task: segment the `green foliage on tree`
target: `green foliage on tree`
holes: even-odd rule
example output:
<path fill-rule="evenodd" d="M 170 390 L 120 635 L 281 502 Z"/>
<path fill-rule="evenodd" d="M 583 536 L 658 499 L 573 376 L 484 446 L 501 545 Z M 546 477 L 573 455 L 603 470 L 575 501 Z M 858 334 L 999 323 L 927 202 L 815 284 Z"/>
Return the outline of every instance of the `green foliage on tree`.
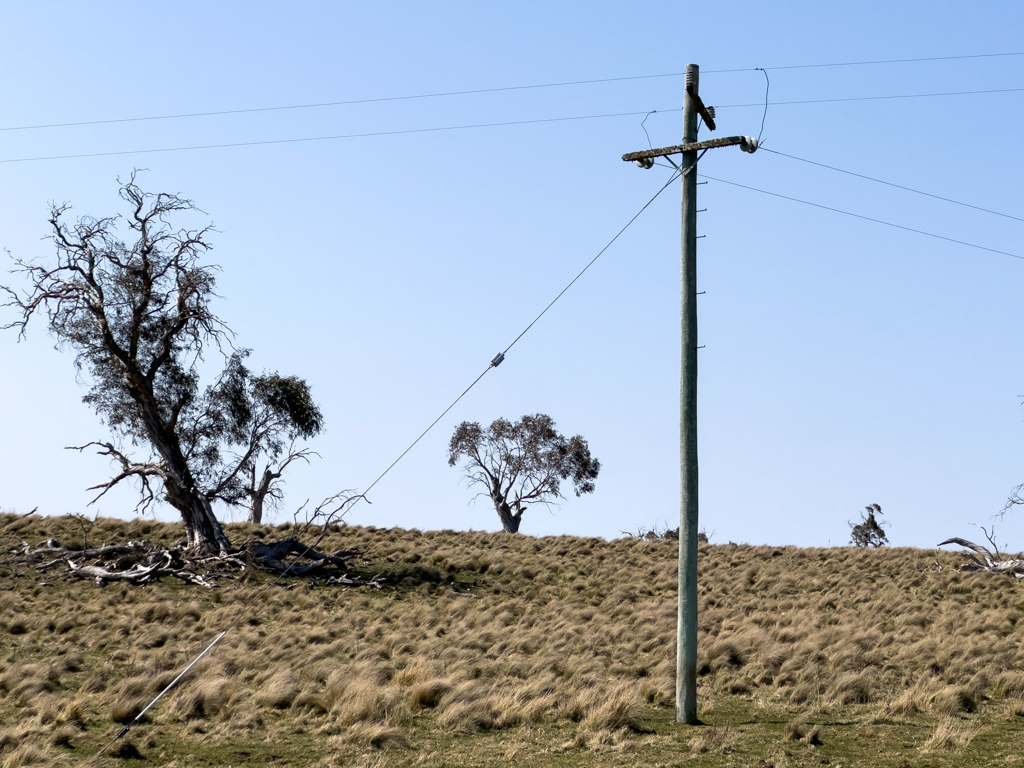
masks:
<path fill-rule="evenodd" d="M 463 460 L 467 480 L 471 486 L 482 486 L 494 505 L 505 532 L 515 533 L 519 531 L 522 515 L 528 505 L 536 503 L 549 505 L 562 496 L 561 483 L 570 480 L 576 497 L 594 491 L 594 482 L 600 470 L 600 462 L 591 456 L 588 444 L 580 435 L 567 438 L 555 431 L 555 422 L 544 413 L 524 416 L 514 423 L 500 417 L 484 430 L 478 422 L 462 422 L 456 429 L 449 443 L 448 462 L 451 467 Z"/>

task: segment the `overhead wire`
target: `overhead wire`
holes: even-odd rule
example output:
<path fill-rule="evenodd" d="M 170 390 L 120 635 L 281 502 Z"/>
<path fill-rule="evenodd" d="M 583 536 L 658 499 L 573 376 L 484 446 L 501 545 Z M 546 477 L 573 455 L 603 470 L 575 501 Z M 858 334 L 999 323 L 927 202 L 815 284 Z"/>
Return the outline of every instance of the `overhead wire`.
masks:
<path fill-rule="evenodd" d="M 72 121 L 0 127 L 0 132 L 7 132 L 141 122 L 174 120 L 193 118 L 300 110 L 450 97 L 554 88 L 677 77 L 685 77 L 685 72 L 661 73 L 504 86 L 355 99 L 316 102 L 299 104 L 176 113 L 170 114 Z M 706 69 L 702 74 L 726 74 L 770 69 L 775 70 L 789 70 L 928 62 L 1022 56 L 1024 52 L 1004 52 L 998 53 L 930 57 L 787 65 L 768 67 L 720 69 Z"/>
<path fill-rule="evenodd" d="M 865 180 L 935 199 L 960 206 L 1016 221 L 1024 222 L 1024 217 L 1020 217 L 938 195 L 892 182 L 887 181 L 834 166 L 800 157 L 761 146 L 760 150 L 801 162 Z"/>
<path fill-rule="evenodd" d="M 236 142 L 216 143 L 184 146 L 55 155 L 0 159 L 0 164 L 8 164 L 62 160 L 206 150 L 319 142 L 352 139 L 434 133 L 453 131 L 516 126 L 637 116 L 660 112 L 668 113 L 682 111 L 679 107 L 658 110 L 621 112 L 470 124 L 448 126 L 341 134 L 322 136 Z M 715 105 L 717 109 L 818 104 L 882 100 L 997 94 L 1024 92 L 1024 87 L 1018 88 L 925 93 L 819 99 Z"/>
<path fill-rule="evenodd" d="M 776 66 L 767 68 L 774 70 L 784 70 L 846 67 L 857 66 L 914 63 L 1006 57 L 1024 56 L 1024 52 L 1003 52 L 1001 53 L 975 54 L 893 59 L 866 60 L 856 61 Z M 752 71 L 751 68 L 708 70 L 714 73 L 728 73 Z"/>
<path fill-rule="evenodd" d="M 766 81 L 765 101 L 761 124 L 757 139 L 758 146 L 760 146 L 762 139 L 769 103 L 769 99 L 770 81 L 767 70 L 763 68 L 758 68 L 764 74 Z"/>
<path fill-rule="evenodd" d="M 658 191 L 616 234 L 598 253 L 550 302 L 503 351 L 502 355 L 506 354 L 584 274 L 647 208 L 655 201 L 660 194 L 680 176 L 684 175 L 695 167 L 695 163 L 683 171 L 676 170 L 665 184 Z"/>
<path fill-rule="evenodd" d="M 547 118 L 410 129 L 343 134 L 313 137 L 224 143 L 135 150 L 128 150 L 19 158 L 0 159 L 0 164 L 101 157 L 173 152 L 303 143 L 388 136 L 434 133 L 451 131 L 550 123 L 643 115 L 648 113 L 642 111 Z"/>
<path fill-rule="evenodd" d="M 711 176 L 702 173 L 700 177 L 713 181 L 806 205 L 887 226 L 976 249 L 1024 260 L 1024 256 L 974 243 L 953 238 L 868 216 L 790 196 Z"/>
<path fill-rule="evenodd" d="M 606 244 L 515 338 L 501 353 L 494 358 L 498 363 L 493 362 L 435 419 L 429 425 L 373 482 L 362 494 L 363 498 L 411 450 L 457 403 L 462 400 L 490 370 L 498 365 L 512 348 L 590 268 L 664 191 L 674 181 L 681 175 L 677 169 L 668 180 Z"/>
<path fill-rule="evenodd" d="M 771 106 L 783 106 L 836 103 L 886 100 L 913 99 L 922 98 L 998 94 L 1024 92 L 1024 87 L 1017 87 L 1013 88 L 936 92 L 871 96 L 826 98 L 822 99 L 795 100 L 771 102 Z M 760 102 L 745 103 L 714 105 L 717 109 L 760 107 L 764 105 Z"/>
<path fill-rule="evenodd" d="M 570 81 L 437 92 L 418 94 L 322 102 L 302 104 L 206 111 L 161 115 L 18 126 L 0 127 L 0 132 L 17 131 L 138 122 L 170 120 L 192 118 L 321 108 L 428 99 L 459 96 L 586 85 L 684 76 L 685 72 L 630 76 Z"/>

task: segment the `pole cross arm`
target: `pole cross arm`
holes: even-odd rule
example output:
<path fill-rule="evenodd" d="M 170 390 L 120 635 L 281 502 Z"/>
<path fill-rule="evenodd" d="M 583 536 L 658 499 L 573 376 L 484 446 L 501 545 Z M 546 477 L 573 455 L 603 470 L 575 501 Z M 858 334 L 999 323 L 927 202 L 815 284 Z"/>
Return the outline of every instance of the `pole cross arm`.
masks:
<path fill-rule="evenodd" d="M 655 158 L 676 154 L 728 146 L 739 145 L 744 152 L 754 153 L 759 145 L 757 139 L 745 136 L 730 136 L 716 139 L 630 153 L 621 156 L 624 162 L 635 162 L 646 167 L 651 167 L 644 161 L 651 161 Z"/>

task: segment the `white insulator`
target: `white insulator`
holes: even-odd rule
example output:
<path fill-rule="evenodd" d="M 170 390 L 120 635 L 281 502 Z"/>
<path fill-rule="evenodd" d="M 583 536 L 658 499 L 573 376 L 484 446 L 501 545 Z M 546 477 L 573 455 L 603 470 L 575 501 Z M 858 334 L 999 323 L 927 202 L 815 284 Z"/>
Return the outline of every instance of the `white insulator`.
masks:
<path fill-rule="evenodd" d="M 759 148 L 759 143 L 756 138 L 748 137 L 743 137 L 740 146 L 742 151 L 749 153 L 753 153 Z"/>

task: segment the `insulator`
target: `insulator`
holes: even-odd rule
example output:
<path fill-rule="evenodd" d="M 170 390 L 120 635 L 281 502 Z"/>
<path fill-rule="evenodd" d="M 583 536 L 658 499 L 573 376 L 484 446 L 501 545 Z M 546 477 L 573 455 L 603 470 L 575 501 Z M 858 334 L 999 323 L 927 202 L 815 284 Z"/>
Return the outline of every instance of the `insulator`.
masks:
<path fill-rule="evenodd" d="M 500 352 L 491 359 L 490 364 L 492 367 L 496 367 L 501 364 L 501 363 L 505 358 L 505 354 Z"/>
<path fill-rule="evenodd" d="M 638 166 L 644 169 L 649 169 L 653 167 L 654 163 L 654 158 L 643 158 L 635 161 Z"/>

